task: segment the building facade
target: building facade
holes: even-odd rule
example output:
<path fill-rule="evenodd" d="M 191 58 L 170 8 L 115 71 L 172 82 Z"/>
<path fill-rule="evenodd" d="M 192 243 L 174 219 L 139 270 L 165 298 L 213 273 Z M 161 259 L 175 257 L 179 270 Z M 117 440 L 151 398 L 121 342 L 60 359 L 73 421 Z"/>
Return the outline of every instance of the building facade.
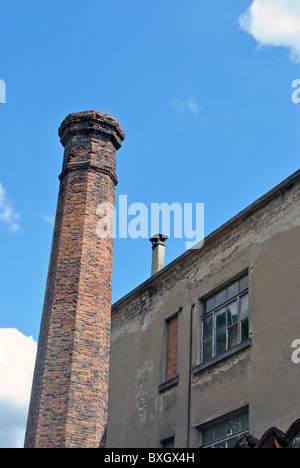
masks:
<path fill-rule="evenodd" d="M 276 426 L 285 431 L 300 415 L 298 391 L 300 380 L 300 365 L 292 360 L 293 344 L 300 336 L 299 306 L 300 302 L 300 170 L 206 238 L 202 248 L 188 251 L 154 275 L 112 306 L 112 317 L 107 447 L 232 447 L 240 436 L 249 433 L 258 438 L 270 427 Z"/>
<path fill-rule="evenodd" d="M 153 265 L 151 277 L 111 307 L 113 240 L 111 236 L 100 236 L 97 227 L 104 212 L 99 206 L 114 205 L 116 176 L 116 154 L 125 136 L 117 121 L 110 116 L 93 110 L 69 115 L 60 126 L 59 135 L 65 150 L 60 182 L 56 217 L 25 441 L 25 447 L 57 447 L 160 448 L 232 447 L 238 438 L 249 433 L 258 439 L 268 427 L 276 426 L 286 431 L 300 416 L 298 391 L 300 380 L 300 359 L 293 359 L 294 345 L 300 338 L 299 306 L 300 302 L 300 170 L 294 174 L 207 237 L 200 248 L 187 251 L 167 266 L 162 263 L 167 241 L 163 233 L 153 237 Z M 113 232 L 113 225 L 107 225 L 107 232 Z"/>

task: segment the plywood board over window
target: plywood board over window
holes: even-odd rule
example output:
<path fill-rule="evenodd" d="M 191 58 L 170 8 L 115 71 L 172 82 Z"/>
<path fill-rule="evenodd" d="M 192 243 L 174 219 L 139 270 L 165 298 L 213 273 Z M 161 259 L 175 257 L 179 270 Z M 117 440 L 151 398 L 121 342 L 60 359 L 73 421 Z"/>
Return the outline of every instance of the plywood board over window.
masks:
<path fill-rule="evenodd" d="M 167 347 L 166 370 L 166 381 L 175 378 L 177 375 L 177 361 L 178 339 L 178 314 L 167 321 Z"/>

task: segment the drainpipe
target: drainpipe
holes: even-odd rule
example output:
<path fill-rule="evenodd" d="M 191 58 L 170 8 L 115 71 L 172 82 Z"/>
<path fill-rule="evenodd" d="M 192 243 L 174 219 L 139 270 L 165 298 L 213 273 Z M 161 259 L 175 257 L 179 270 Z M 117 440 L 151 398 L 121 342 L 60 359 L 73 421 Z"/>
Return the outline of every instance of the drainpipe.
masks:
<path fill-rule="evenodd" d="M 193 342 L 192 338 L 193 338 L 192 334 L 193 330 L 193 313 L 195 305 L 195 303 L 192 303 L 190 311 L 190 334 L 189 355 L 189 365 L 188 369 L 189 369 L 188 391 L 188 396 L 187 427 L 187 448 L 189 448 L 190 442 L 190 428 L 191 398 L 191 394 L 192 372 L 192 346 Z"/>

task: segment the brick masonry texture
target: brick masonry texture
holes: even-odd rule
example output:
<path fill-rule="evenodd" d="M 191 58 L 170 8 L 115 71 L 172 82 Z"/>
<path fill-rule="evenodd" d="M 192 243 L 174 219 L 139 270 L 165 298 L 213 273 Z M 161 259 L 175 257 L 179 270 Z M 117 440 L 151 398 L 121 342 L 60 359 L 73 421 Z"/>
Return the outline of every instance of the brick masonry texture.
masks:
<path fill-rule="evenodd" d="M 63 448 L 104 447 L 107 417 L 108 380 L 113 249 L 113 238 L 98 238 L 96 229 L 99 218 L 96 213 L 99 203 L 115 203 L 116 168 L 116 152 L 120 147 L 125 136 L 118 123 L 113 117 L 94 111 L 88 111 L 69 115 L 60 126 L 59 135 L 65 150 L 59 190 L 57 209 L 37 354 L 25 441 L 25 447 Z"/>

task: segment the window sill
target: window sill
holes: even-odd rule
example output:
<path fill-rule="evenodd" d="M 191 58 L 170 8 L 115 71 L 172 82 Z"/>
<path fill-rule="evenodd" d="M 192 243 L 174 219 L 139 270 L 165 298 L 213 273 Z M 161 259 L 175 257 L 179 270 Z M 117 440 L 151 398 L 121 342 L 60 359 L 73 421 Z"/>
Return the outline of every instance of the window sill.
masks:
<path fill-rule="evenodd" d="M 158 386 L 158 390 L 159 392 L 160 393 L 173 387 L 178 385 L 179 379 L 179 375 L 177 375 L 177 376 L 167 381 L 162 383 Z"/>
<path fill-rule="evenodd" d="M 195 374 L 211 368 L 220 363 L 248 348 L 252 345 L 252 341 L 249 337 L 248 339 L 229 350 L 203 363 L 197 365 L 192 369 L 192 373 Z"/>

